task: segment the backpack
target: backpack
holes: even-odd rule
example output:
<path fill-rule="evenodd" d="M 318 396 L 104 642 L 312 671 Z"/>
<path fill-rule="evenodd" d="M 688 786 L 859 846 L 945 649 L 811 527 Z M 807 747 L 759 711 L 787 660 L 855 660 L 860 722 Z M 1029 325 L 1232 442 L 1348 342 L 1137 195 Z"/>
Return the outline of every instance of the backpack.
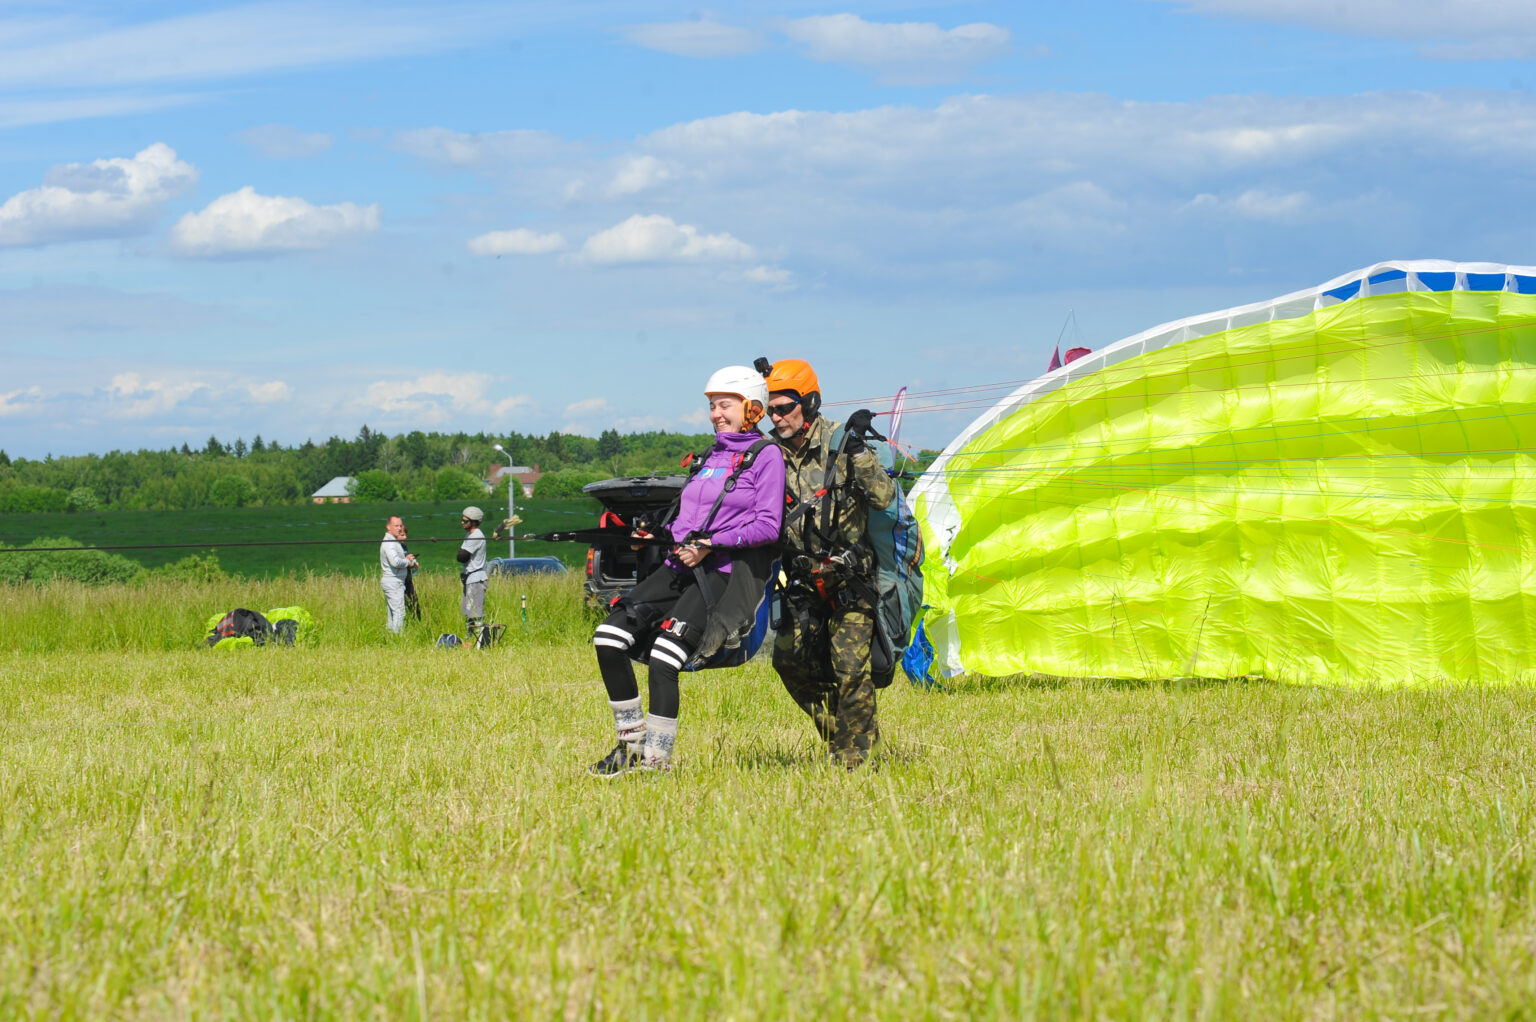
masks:
<path fill-rule="evenodd" d="M 871 652 L 872 670 L 880 687 L 889 683 L 910 639 L 914 624 L 921 612 L 923 588 L 922 564 L 925 552 L 919 526 L 907 502 L 900 481 L 893 476 L 895 495 L 891 503 L 884 509 L 867 509 L 867 536 L 877 564 L 878 618 Z M 871 438 L 865 440 L 883 464 L 894 461 L 888 443 Z M 882 653 L 885 661 L 876 667 Z"/>
<path fill-rule="evenodd" d="M 225 649 L 243 645 L 264 645 L 272 630 L 267 618 L 261 614 L 244 608 L 237 608 L 219 617 L 210 626 L 206 642 L 208 647 Z"/>
<path fill-rule="evenodd" d="M 896 493 L 890 504 L 883 509 L 867 508 L 867 542 L 876 564 L 876 619 L 870 659 L 871 673 L 878 688 L 888 687 L 910 639 L 914 624 L 922 609 L 924 547 L 918 523 L 906 501 L 902 485 L 892 474 Z M 895 463 L 889 444 L 883 440 L 867 436 L 864 442 L 876 455 L 882 465 Z M 846 427 L 839 427 L 831 440 L 834 453 L 842 450 Z M 837 482 L 842 486 L 853 486 L 852 475 Z"/>

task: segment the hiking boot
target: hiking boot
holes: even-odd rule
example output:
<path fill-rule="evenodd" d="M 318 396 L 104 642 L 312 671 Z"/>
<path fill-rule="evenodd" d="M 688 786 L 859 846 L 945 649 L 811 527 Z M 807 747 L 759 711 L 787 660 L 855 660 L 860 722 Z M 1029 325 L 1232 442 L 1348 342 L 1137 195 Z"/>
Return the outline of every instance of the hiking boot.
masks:
<path fill-rule="evenodd" d="M 602 759 L 587 768 L 590 775 L 604 779 L 611 779 L 632 771 L 640 767 L 641 757 L 637 752 L 633 751 L 630 745 L 620 740 L 613 749 Z"/>

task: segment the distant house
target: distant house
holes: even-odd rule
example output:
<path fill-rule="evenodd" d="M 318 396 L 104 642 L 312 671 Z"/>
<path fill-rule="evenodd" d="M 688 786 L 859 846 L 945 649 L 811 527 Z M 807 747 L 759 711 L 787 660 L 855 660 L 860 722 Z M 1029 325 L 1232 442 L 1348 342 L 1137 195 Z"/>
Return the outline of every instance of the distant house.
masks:
<path fill-rule="evenodd" d="M 532 497 L 535 484 L 543 474 L 536 465 L 531 468 L 523 466 L 499 466 L 493 469 L 487 479 L 483 480 L 487 493 L 492 492 L 506 476 L 510 475 L 519 483 L 525 497 Z"/>
<path fill-rule="evenodd" d="M 355 477 L 345 476 L 338 476 L 329 481 L 311 495 L 312 502 L 317 504 L 330 503 L 349 503 L 353 501 L 352 491 L 356 482 Z"/>

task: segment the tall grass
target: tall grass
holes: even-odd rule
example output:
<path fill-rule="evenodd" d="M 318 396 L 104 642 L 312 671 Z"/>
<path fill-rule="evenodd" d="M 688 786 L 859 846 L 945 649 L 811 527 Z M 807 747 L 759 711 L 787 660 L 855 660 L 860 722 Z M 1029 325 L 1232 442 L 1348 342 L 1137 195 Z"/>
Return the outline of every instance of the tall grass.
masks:
<path fill-rule="evenodd" d="M 417 580 L 423 614 L 421 621 L 410 620 L 402 637 L 390 636 L 385 630 L 385 608 L 378 580 L 328 574 L 264 579 L 235 579 L 218 582 L 152 581 L 137 585 L 90 586 L 70 583 L 0 586 L 0 650 L 35 652 L 110 650 L 173 650 L 197 647 L 206 635 L 208 616 L 241 607 L 262 612 L 299 603 L 314 615 L 318 624 L 311 644 L 325 648 L 351 648 L 371 646 L 428 646 L 440 633 L 464 631 L 458 580 L 448 575 L 421 575 Z M 581 641 L 591 630 L 581 605 L 579 576 L 497 576 L 489 582 L 486 606 L 488 620 L 506 625 L 503 642 L 516 646 Z M 523 614 L 523 597 L 527 598 L 526 621 Z"/>
<path fill-rule="evenodd" d="M 826 764 L 809 727 L 763 663 L 685 678 L 677 770 L 601 783 L 581 771 L 611 744 L 613 724 L 585 641 L 530 638 L 491 651 L 438 654 L 419 636 L 388 647 L 377 635 L 377 592 L 314 578 L 243 603 L 309 602 L 330 628 L 314 646 L 223 655 L 186 649 L 181 631 L 145 632 L 135 649 L 79 651 L 29 624 L 50 652 L 0 651 L 0 1017 L 583 1018 L 1531 1018 L 1536 1000 L 1536 690 L 1524 686 L 1330 690 L 1251 682 L 1214 685 L 954 682 L 944 694 L 895 684 L 881 700 L 886 746 L 878 769 L 847 775 Z M 74 595 L 20 607 L 89 621 Z"/>

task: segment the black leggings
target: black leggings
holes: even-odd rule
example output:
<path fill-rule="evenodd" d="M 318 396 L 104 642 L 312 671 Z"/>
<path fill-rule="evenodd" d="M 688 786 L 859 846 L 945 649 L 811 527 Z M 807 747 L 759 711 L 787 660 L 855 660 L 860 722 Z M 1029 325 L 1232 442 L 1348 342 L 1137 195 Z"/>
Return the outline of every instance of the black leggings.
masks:
<path fill-rule="evenodd" d="M 594 640 L 599 668 L 610 702 L 620 702 L 637 698 L 639 691 L 631 660 L 632 650 L 645 650 L 648 666 L 649 712 L 662 717 L 677 718 L 680 706 L 679 672 L 692 656 L 703 633 L 709 608 L 692 572 L 678 572 L 663 565 L 636 586 L 596 629 Z M 713 598 L 718 599 L 728 580 L 723 573 L 706 570 L 703 580 Z M 672 622 L 669 628 L 661 628 L 662 622 Z"/>

